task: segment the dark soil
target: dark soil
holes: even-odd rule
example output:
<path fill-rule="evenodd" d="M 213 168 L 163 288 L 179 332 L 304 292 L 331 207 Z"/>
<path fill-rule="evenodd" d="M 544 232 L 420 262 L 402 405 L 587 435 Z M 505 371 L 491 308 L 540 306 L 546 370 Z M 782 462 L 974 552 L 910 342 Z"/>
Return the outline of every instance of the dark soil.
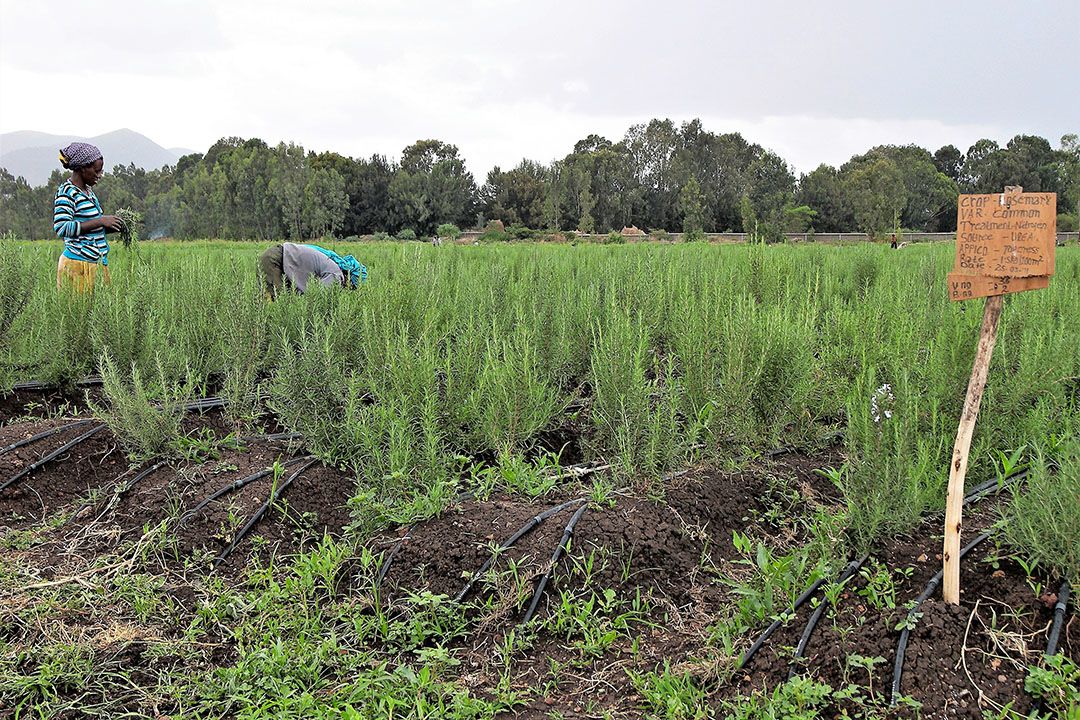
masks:
<path fill-rule="evenodd" d="M 640 716 L 641 702 L 626 671 L 670 666 L 692 672 L 710 663 L 730 664 L 708 640 L 708 628 L 733 600 L 719 576 L 737 570 L 732 533 L 743 533 L 781 552 L 808 541 L 804 520 L 813 508 L 839 502 L 835 488 L 813 470 L 842 463 L 838 449 L 809 457 L 794 452 L 750 463 L 737 472 L 697 469 L 664 483 L 657 498 L 643 490 L 623 489 L 587 507 L 539 605 L 538 619 L 552 617 L 559 594 L 613 591 L 620 600 L 645 599 L 646 609 L 632 655 L 624 638 L 584 665 L 562 636 L 544 630 L 514 662 L 512 684 L 525 692 L 545 685 L 553 662 L 568 663 L 566 676 L 549 696 L 534 697 L 516 715 L 523 718 L 590 717 L 589 702 L 620 717 Z M 317 463 L 300 474 L 226 561 L 212 569 L 210 563 L 273 492 L 274 479 L 268 476 L 228 493 L 195 514 L 189 511 L 217 489 L 302 453 L 297 446 L 251 438 L 241 449 L 218 448 L 210 458 L 165 464 L 133 483 L 151 463 L 131 466 L 108 429 L 0 493 L 0 541 L 23 529 L 33 540 L 19 544 L 21 557 L 43 581 L 69 573 L 104 555 L 128 552 L 165 521 L 164 539 L 151 553 L 169 579 L 166 591 L 185 612 L 194 612 L 196 574 L 215 573 L 240 583 L 253 562 L 264 566 L 310 548 L 324 536 L 346 537 L 351 517 L 348 501 L 356 492 L 352 476 Z M 1021 712 L 1031 703 L 1022 691 L 1026 668 L 1041 654 L 1054 598 L 1035 594 L 1019 566 L 1009 561 L 985 563 L 990 543 L 963 560 L 963 605 L 951 609 L 935 598 L 925 604 L 908 648 L 902 691 L 923 705 L 921 718 L 980 718 L 983 711 L 1010 702 Z M 845 589 L 835 611 L 823 618 L 800 670 L 839 689 L 853 683 L 887 705 L 903 604 L 918 594 L 940 565 L 940 519 L 934 519 L 918 532 L 880 549 L 876 557 L 898 582 L 891 610 L 870 598 L 859 575 Z M 382 589 L 391 606 L 413 592 L 454 596 L 501 542 L 540 512 L 571 499 L 586 497 L 589 482 L 572 482 L 536 500 L 509 494 L 461 501 L 407 531 L 400 527 L 372 539 L 368 545 L 381 553 L 399 547 Z M 507 632 L 519 623 L 533 586 L 543 574 L 574 510 L 573 506 L 548 519 L 496 562 L 492 576 L 477 583 L 468 598 L 480 625 L 454 644 L 478 693 L 495 685 L 491 661 Z M 770 640 L 746 670 L 712 699 L 781 685 L 788 677 L 790 653 L 812 608 L 808 605 Z M 90 427 L 83 425 L 0 457 L 0 476 L 7 477 Z M 184 430 L 204 439 L 220 439 L 230 431 L 219 411 L 188 417 Z M 0 446 L 71 420 L 51 419 L 0 426 Z M 991 500 L 965 516 L 967 540 L 995 519 Z M 116 648 L 135 677 L 149 669 L 136 644 Z M 1072 622 L 1062 634 L 1061 651 L 1073 658 L 1080 656 L 1080 623 Z M 346 572 L 340 590 L 358 593 L 366 590 Z M 226 664 L 235 648 L 222 641 L 217 661 Z M 554 431 L 543 443 L 562 446 L 564 438 Z M 1054 590 L 1057 578 L 1031 578 Z M 279 483 L 301 466 L 287 467 Z"/>
<path fill-rule="evenodd" d="M 717 568 L 734 557 L 732 535 L 758 526 L 764 535 L 790 542 L 795 539 L 791 527 L 775 527 L 763 518 L 773 502 L 826 503 L 835 500 L 836 489 L 812 470 L 840 462 L 835 457 L 815 460 L 791 453 L 751 470 L 730 474 L 701 470 L 675 480 L 662 499 L 650 499 L 631 493 L 614 494 L 611 507 L 590 506 L 575 528 L 569 563 L 593 560 L 593 584 L 631 593 L 639 589 L 662 595 L 679 605 L 691 600 L 692 579 L 701 573 L 703 555 Z M 454 596 L 489 556 L 493 549 L 538 513 L 578 496 L 568 491 L 557 491 L 532 502 L 517 496 L 499 496 L 482 501 L 468 500 L 445 511 L 443 515 L 413 529 L 398 551 L 386 579 L 387 587 Z M 504 555 L 497 567 L 513 563 L 537 575 L 542 574 L 575 508 L 569 508 L 545 521 Z M 389 549 L 401 536 L 396 534 L 377 540 L 376 547 Z"/>
<path fill-rule="evenodd" d="M 286 443 L 247 438 L 238 449 L 207 444 L 212 456 L 201 461 L 130 464 L 107 427 L 0 492 L 0 538 L 15 530 L 31 530 L 52 516 L 63 520 L 56 529 L 41 535 L 32 551 L 47 580 L 67 562 L 82 563 L 89 556 L 119 552 L 141 540 L 146 532 L 167 521 L 167 554 L 175 561 L 195 555 L 206 560 L 220 552 L 231 539 L 230 533 L 268 498 L 273 477 L 252 482 L 227 494 L 184 520 L 182 516 L 218 489 L 293 457 L 299 449 Z M 320 522 L 339 535 L 348 521 L 347 500 L 352 494 L 352 480 L 317 463 L 296 480 L 280 505 L 296 523 L 306 522 L 312 534 Z M 42 439 L 0 457 L 0 471 L 5 479 L 94 426 L 89 424 Z M 271 542 L 260 544 L 270 553 L 293 553 L 300 547 L 295 533 L 280 530 L 281 511 L 256 525 L 255 534 L 270 535 Z M 224 422 L 217 411 L 187 417 L 185 430 L 213 440 L 223 438 Z M 0 428 L 0 447 L 69 421 L 23 422 Z M 237 556 L 244 559 L 251 542 L 250 537 L 240 544 Z M 152 473 L 142 473 L 160 464 Z"/>
<path fill-rule="evenodd" d="M 1056 596 L 1043 594 L 1040 598 L 1024 580 L 1024 571 L 1015 563 L 1005 562 L 998 571 L 971 563 L 962 575 L 963 599 L 959 607 L 946 604 L 937 597 L 929 599 L 920 609 L 923 614 L 911 636 L 906 655 L 901 691 L 922 701 L 924 717 L 983 718 L 983 710 L 1000 708 L 1011 702 L 1014 710 L 1022 713 L 1030 710 L 1030 698 L 1023 690 L 1028 664 L 1035 664 L 1044 650 Z M 1059 650 L 1074 659 L 1080 649 L 1080 629 L 1073 623 L 1062 633 Z"/>
<path fill-rule="evenodd" d="M 803 528 L 787 521 L 814 506 L 836 502 L 836 489 L 813 470 L 843 462 L 833 451 L 813 459 L 793 452 L 734 473 L 701 469 L 669 482 L 661 500 L 627 490 L 611 495 L 609 505 L 590 505 L 577 524 L 569 552 L 556 568 L 535 616 L 541 620 L 549 615 L 562 592 L 591 594 L 612 590 L 624 601 L 643 597 L 652 609 L 633 660 L 627 647 L 617 646 L 594 665 L 570 673 L 554 696 L 533 700 L 513 716 L 547 719 L 554 710 L 566 717 L 592 717 L 582 707 L 590 700 L 619 716 L 632 717 L 640 714 L 640 699 L 624 669 L 673 665 L 707 654 L 706 629 L 730 597 L 716 578 L 736 557 L 731 535 L 736 531 L 785 546 L 804 541 Z M 384 585 L 389 600 L 422 591 L 454 597 L 497 546 L 538 513 L 582 494 L 565 488 L 533 501 L 505 494 L 482 501 L 467 500 L 411 530 L 403 543 L 401 531 L 378 538 L 372 545 L 386 551 L 401 543 Z M 548 519 L 499 559 L 494 568 L 504 574 L 493 584 L 479 582 L 466 600 L 494 602 L 496 618 L 489 617 L 468 639 L 464 648 L 470 666 L 482 667 L 499 647 L 505 632 L 519 623 L 536 582 L 549 567 L 551 556 L 576 508 L 570 507 Z M 514 686 L 524 690 L 544 685 L 553 662 L 575 663 L 564 637 L 541 635 L 528 653 L 515 664 Z M 523 590 L 524 604 L 515 604 L 517 590 Z M 513 581 L 506 571 L 515 566 Z"/>
<path fill-rule="evenodd" d="M 16 390 L 9 393 L 0 393 L 0 426 L 9 424 L 19 419 L 38 419 L 55 416 L 59 414 L 71 415 L 86 414 L 88 410 L 87 398 L 100 401 L 101 395 L 100 387 L 70 389 L 48 388 L 44 389 Z"/>
<path fill-rule="evenodd" d="M 1030 710 L 1031 698 L 1022 691 L 1028 665 L 1035 664 L 1045 647 L 1047 630 L 1056 598 L 1034 593 L 1021 566 L 1008 559 L 990 561 L 994 544 L 990 539 L 972 550 L 961 563 L 961 606 L 943 604 L 940 589 L 922 605 L 906 653 L 900 691 L 922 705 L 920 715 L 906 707 L 896 711 L 900 717 L 942 718 L 984 718 L 984 711 L 999 709 L 1009 703 L 1018 713 Z M 907 578 L 893 574 L 898 584 L 892 609 L 875 600 L 867 590 L 866 575 L 857 575 L 843 590 L 835 612 L 827 610 L 812 637 L 799 670 L 838 689 L 854 683 L 885 705 L 890 701 L 895 657 L 901 633 L 898 625 L 907 619 L 906 603 L 914 599 L 941 567 L 941 518 L 934 518 L 911 538 L 901 538 L 881 549 L 876 556 L 887 568 L 904 570 Z M 781 685 L 791 672 L 790 656 L 813 610 L 809 602 L 788 625 L 777 631 L 742 673 L 732 689 L 742 693 Z M 989 498 L 965 517 L 965 543 L 995 521 L 994 500 Z M 1062 634 L 1061 651 L 1074 658 L 1080 650 L 1080 628 L 1073 627 Z M 1060 579 L 1030 577 L 1030 583 L 1057 589 Z M 863 567 L 867 575 L 876 569 L 872 560 Z"/>
<path fill-rule="evenodd" d="M 89 429 L 90 425 L 79 426 L 35 441 L 0 455 L 0 483 L 9 478 L 25 467 L 33 463 Z M 25 420 L 0 427 L 0 450 L 11 445 L 52 429 L 74 426 L 81 418 L 71 417 L 48 420 Z"/>
<path fill-rule="evenodd" d="M 92 491 L 103 488 L 128 468 L 128 463 L 108 430 L 103 430 L 72 448 L 68 452 L 25 476 L 0 493 L 0 528 L 18 529 L 40 522 L 59 509 L 89 496 Z M 13 475 L 27 458 L 32 462 L 46 453 L 36 443 L 25 447 L 34 449 L 20 454 L 19 465 L 14 465 L 6 455 L 2 459 L 5 480 Z M 42 440 L 41 444 L 47 443 L 48 451 L 57 449 L 72 436 L 87 432 L 91 426 L 84 426 L 69 433 Z"/>
<path fill-rule="evenodd" d="M 280 500 L 256 523 L 230 556 L 216 568 L 218 572 L 235 576 L 242 572 L 254 555 L 261 564 L 266 565 L 272 558 L 288 556 L 309 548 L 326 534 L 338 539 L 344 536 L 350 517 L 347 501 L 355 491 L 355 479 L 341 471 L 317 463 L 299 474 L 282 495 Z M 246 509 L 241 517 L 246 518 L 270 498 L 270 481 L 261 481 L 243 489 L 244 494 L 253 498 L 256 502 L 236 501 L 237 505 L 250 504 L 250 513 Z M 303 462 L 286 469 L 283 480 L 302 467 Z M 219 554 L 224 546 L 219 540 L 213 548 Z M 213 514 L 220 518 L 222 509 Z"/>

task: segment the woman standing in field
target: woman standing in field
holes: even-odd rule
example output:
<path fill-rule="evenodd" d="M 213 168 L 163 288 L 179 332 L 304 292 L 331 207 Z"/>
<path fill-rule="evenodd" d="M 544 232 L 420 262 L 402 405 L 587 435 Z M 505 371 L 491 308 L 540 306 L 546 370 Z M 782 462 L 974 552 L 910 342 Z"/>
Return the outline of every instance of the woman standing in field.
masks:
<path fill-rule="evenodd" d="M 54 203 L 54 231 L 64 242 L 64 249 L 58 263 L 57 274 L 57 288 L 61 287 L 66 278 L 77 292 L 92 291 L 98 264 L 102 267 L 103 279 L 107 284 L 110 280 L 107 259 L 109 248 L 105 233 L 119 231 L 123 224 L 117 216 L 103 214 L 101 206 L 92 188 L 103 176 L 103 158 L 99 148 L 87 143 L 75 142 L 60 150 L 60 160 L 64 168 L 72 171 L 71 176 L 58 188 Z"/>

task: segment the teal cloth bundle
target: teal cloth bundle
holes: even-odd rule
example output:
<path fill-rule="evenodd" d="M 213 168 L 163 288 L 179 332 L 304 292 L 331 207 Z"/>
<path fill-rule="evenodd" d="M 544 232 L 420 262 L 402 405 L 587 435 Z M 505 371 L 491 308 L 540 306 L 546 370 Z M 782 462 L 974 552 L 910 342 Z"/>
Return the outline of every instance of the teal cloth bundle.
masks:
<path fill-rule="evenodd" d="M 338 265 L 349 277 L 351 286 L 356 288 L 360 282 L 367 282 L 367 269 L 365 265 L 358 262 L 354 256 L 348 255 L 343 257 L 332 251 L 312 244 L 308 246 L 322 253 Z"/>

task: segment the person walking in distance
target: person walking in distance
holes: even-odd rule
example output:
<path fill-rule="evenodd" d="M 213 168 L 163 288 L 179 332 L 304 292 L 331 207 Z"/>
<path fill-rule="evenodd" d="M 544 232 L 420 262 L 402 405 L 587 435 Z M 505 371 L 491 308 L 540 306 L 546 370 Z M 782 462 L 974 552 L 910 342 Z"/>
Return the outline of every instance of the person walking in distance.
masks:
<path fill-rule="evenodd" d="M 120 231 L 124 225 L 118 217 L 104 214 L 100 203 L 92 188 L 103 176 L 103 158 L 100 149 L 89 143 L 75 142 L 60 150 L 60 162 L 65 169 L 71 170 L 71 175 L 57 190 L 54 202 L 54 231 L 64 242 L 64 249 L 59 259 L 57 269 L 57 287 L 61 288 L 66 281 L 78 292 L 92 291 L 99 265 L 102 270 L 102 280 L 109 283 L 108 257 L 109 247 L 105 234 Z"/>

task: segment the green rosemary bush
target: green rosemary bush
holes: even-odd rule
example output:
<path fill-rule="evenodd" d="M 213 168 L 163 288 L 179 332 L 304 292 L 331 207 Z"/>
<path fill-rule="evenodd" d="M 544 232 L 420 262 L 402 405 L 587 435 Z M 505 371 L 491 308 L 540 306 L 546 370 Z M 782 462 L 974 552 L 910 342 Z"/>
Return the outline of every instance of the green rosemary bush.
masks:
<path fill-rule="evenodd" d="M 1032 464 L 1031 471 L 1024 488 L 1014 493 L 1012 500 L 1003 513 L 1005 539 L 1021 553 L 1041 566 L 1068 579 L 1073 586 L 1080 588 L 1080 471 L 1080 436 L 1073 435 L 1063 441 L 1055 453 L 1058 467 L 1055 472 L 1051 465 L 1050 457 L 1040 452 Z"/>
<path fill-rule="evenodd" d="M 131 458 L 141 460 L 157 457 L 173 457 L 179 455 L 185 406 L 191 399 L 193 386 L 190 382 L 180 385 L 169 380 L 159 358 L 156 363 L 156 374 L 148 380 L 136 366 L 130 366 L 129 374 L 106 353 L 101 357 L 100 368 L 106 404 L 91 403 L 91 408 L 95 415 L 107 423 Z"/>

